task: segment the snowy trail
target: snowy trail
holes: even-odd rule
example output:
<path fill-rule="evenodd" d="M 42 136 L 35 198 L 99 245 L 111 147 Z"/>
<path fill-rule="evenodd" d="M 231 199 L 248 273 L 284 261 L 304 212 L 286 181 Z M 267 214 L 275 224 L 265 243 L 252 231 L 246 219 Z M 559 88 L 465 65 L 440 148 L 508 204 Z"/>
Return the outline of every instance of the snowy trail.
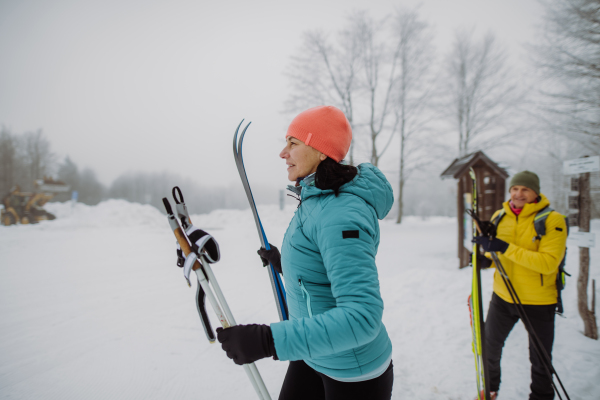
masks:
<path fill-rule="evenodd" d="M 189 289 L 175 262 L 174 240 L 164 216 L 152 207 L 112 200 L 93 207 L 79 205 L 73 210 L 66 204 L 50 204 L 48 208 L 60 219 L 31 226 L 0 227 L 0 399 L 252 399 L 256 397 L 243 371 L 226 358 L 218 344 L 208 345 L 193 302 L 195 288 Z M 456 270 L 456 220 L 448 218 L 408 218 L 399 226 L 391 221 L 381 222 L 382 238 L 378 258 L 381 286 L 385 304 L 384 321 L 393 341 L 395 374 L 394 399 L 471 399 L 476 390 L 466 301 L 470 288 L 470 270 Z M 191 216 L 194 223 L 213 234 L 222 249 L 222 260 L 213 267 L 238 323 L 266 323 L 278 321 L 268 277 L 257 256 L 258 239 L 250 211 L 222 210 L 206 215 Z M 558 318 L 553 362 L 572 399 L 600 398 L 600 343 L 584 337 L 576 305 L 577 252 L 571 244 L 567 269 L 573 274 L 564 293 L 566 318 Z M 504 353 L 502 395 L 505 400 L 528 397 L 529 367 L 526 332 L 520 323 L 508 338 Z M 269 240 L 279 247 L 294 209 L 259 208 Z M 256 363 L 273 398 L 277 397 L 288 363 L 265 360 Z M 592 249 L 591 277 L 600 281 L 600 250 Z M 491 295 L 492 271 L 483 271 L 484 309 Z M 593 231 L 600 232 L 600 221 L 593 221 Z M 213 328 L 219 324 L 213 317 Z"/>

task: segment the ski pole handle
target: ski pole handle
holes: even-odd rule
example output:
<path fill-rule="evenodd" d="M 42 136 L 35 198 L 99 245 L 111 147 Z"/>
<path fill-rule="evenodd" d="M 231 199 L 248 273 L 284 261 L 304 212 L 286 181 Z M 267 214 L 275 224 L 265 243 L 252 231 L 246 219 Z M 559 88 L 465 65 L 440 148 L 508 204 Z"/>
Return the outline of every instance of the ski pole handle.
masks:
<path fill-rule="evenodd" d="M 167 212 L 168 221 L 170 226 L 174 233 L 176 239 L 182 251 L 186 257 L 193 252 L 186 236 L 174 215 L 170 204 L 167 198 L 163 198 L 163 203 Z M 200 263 L 196 260 L 192 266 L 192 270 L 195 271 L 202 268 L 201 267 Z"/>

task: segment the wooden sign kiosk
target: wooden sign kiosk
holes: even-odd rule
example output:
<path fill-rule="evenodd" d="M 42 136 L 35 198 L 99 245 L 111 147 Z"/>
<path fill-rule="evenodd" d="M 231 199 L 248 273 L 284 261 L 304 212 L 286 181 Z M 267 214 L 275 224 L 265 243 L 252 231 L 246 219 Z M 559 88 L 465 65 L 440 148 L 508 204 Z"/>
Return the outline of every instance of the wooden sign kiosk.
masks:
<path fill-rule="evenodd" d="M 502 204 L 506 197 L 506 180 L 509 174 L 480 150 L 453 161 L 441 175 L 441 179 L 453 178 L 458 180 L 457 196 L 458 224 L 458 246 L 459 268 L 467 267 L 470 263 L 471 247 L 469 243 L 471 239 L 471 220 L 465 212 L 471 205 L 472 182 L 469 173 L 470 168 L 474 168 L 477 178 L 478 215 L 483 220 L 490 220 L 494 212 L 502 207 Z"/>

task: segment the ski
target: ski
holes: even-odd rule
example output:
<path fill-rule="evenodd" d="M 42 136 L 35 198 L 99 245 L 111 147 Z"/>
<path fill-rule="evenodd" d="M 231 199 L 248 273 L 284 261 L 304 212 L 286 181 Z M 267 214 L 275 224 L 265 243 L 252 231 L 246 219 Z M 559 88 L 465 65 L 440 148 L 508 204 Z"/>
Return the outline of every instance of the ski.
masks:
<path fill-rule="evenodd" d="M 263 228 L 250 187 L 244 165 L 242 153 L 242 145 L 245 134 L 251 123 L 250 121 L 239 135 L 239 131 L 244 121 L 243 119 L 236 129 L 233 141 L 233 149 L 236 165 L 252 211 L 262 247 L 269 250 L 270 246 Z M 271 264 L 268 269 L 271 285 L 274 295 L 278 313 L 281 321 L 288 319 L 288 310 L 286 300 L 286 295 L 284 286 L 280 276 Z"/>
<path fill-rule="evenodd" d="M 490 395 L 488 373 L 487 360 L 485 354 L 485 336 L 481 289 L 481 282 L 480 269 L 477 263 L 477 255 L 479 252 L 479 245 L 473 242 L 472 255 L 472 267 L 473 271 L 471 293 L 469 297 L 468 303 L 471 316 L 471 321 L 473 348 L 475 362 L 477 391 L 477 396 L 478 400 L 490 400 Z M 475 172 L 471 167 L 470 174 L 472 182 L 472 213 L 477 216 L 477 181 Z M 472 227 L 473 237 L 478 236 L 476 219 L 472 218 Z"/>

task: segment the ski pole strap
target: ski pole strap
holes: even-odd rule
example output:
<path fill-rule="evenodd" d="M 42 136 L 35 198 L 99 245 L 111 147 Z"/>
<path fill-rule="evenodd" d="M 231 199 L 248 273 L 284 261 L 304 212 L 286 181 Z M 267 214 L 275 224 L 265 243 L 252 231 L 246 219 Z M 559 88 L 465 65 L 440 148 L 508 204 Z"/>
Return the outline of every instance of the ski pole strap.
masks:
<path fill-rule="evenodd" d="M 198 254 L 202 253 L 204 251 L 206 258 L 209 263 L 214 263 L 220 260 L 220 252 L 218 244 L 212 236 L 206 232 L 198 228 L 192 226 L 185 232 L 192 244 L 192 251 Z"/>

